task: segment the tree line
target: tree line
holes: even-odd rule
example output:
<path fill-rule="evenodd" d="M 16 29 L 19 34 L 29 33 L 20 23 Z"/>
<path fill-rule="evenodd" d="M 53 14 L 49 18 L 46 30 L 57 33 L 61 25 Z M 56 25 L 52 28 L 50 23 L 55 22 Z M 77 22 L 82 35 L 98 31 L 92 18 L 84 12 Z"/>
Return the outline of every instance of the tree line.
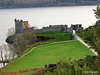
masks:
<path fill-rule="evenodd" d="M 56 64 L 54 64 L 54 66 L 49 68 L 49 69 L 46 70 L 45 75 L 90 75 L 88 74 L 98 75 L 100 72 L 100 8 L 98 4 L 96 9 L 93 9 L 96 17 L 98 20 L 95 25 L 91 26 L 90 26 L 82 31 L 81 33 L 78 33 L 81 38 L 87 43 L 92 46 L 90 47 L 95 49 L 96 52 L 97 50 L 98 56 L 90 56 L 90 55 L 83 59 L 76 60 L 72 61 L 63 59 L 64 60 L 59 60 L 61 61 Z"/>
<path fill-rule="evenodd" d="M 96 25 L 90 26 L 84 30 L 79 34 L 84 40 L 86 42 L 90 44 L 97 52 L 99 57 L 100 57 L 100 8 L 98 4 L 96 9 L 97 10 L 93 9 L 96 17 L 98 20 L 95 24 Z"/>
<path fill-rule="evenodd" d="M 4 68 L 5 64 L 4 62 L 3 64 L 3 61 L 11 61 L 15 59 L 16 58 L 20 57 L 23 52 L 29 47 L 37 41 L 37 37 L 35 35 L 32 31 L 28 31 L 20 34 L 17 34 L 15 33 L 15 29 L 14 28 L 10 28 L 9 30 L 8 28 L 7 37 L 9 38 L 6 39 L 7 43 L 8 44 L 2 44 L 4 45 L 0 46 L 0 62 L 2 62 L 2 63 Z"/>
<path fill-rule="evenodd" d="M 90 5 L 99 4 L 100 2 L 100 0 L 0 0 L 0 8 L 18 8 L 31 7 L 40 7 L 53 6 L 63 6 L 76 5 Z"/>

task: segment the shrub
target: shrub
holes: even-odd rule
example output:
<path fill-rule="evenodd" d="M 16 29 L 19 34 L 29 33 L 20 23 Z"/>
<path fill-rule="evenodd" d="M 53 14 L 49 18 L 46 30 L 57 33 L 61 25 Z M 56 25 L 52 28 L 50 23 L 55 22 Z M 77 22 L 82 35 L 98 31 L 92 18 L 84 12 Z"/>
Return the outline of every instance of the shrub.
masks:
<path fill-rule="evenodd" d="M 56 67 L 52 68 L 49 68 L 45 73 L 45 75 L 98 75 L 100 69 L 100 62 L 98 57 L 96 56 L 88 56 L 84 59 L 82 59 L 75 61 L 77 60 L 71 61 L 71 59 L 67 60 L 66 59 L 62 59 L 58 64 L 57 62 L 57 67 L 55 68 Z M 93 71 L 97 71 L 98 73 L 93 73 L 95 74 L 89 73 L 90 71 L 93 72 Z M 88 73 L 85 73 L 86 72 Z"/>
<path fill-rule="evenodd" d="M 88 68 L 90 67 L 86 65 L 86 62 L 82 67 L 75 61 L 71 62 L 73 61 L 69 60 L 64 59 L 60 61 L 60 64 L 59 62 L 56 69 L 54 69 L 54 72 L 47 71 L 45 74 L 46 75 L 83 75 L 82 72 L 83 71 L 90 71 L 92 69 Z M 85 75 L 86 75 L 86 74 L 85 73 Z"/>

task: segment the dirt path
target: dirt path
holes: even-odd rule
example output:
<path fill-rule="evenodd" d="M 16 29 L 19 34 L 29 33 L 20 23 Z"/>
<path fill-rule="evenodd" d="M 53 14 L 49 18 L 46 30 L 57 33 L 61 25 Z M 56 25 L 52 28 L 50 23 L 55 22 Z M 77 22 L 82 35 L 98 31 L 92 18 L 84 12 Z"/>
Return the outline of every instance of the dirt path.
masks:
<path fill-rule="evenodd" d="M 35 49 L 36 48 L 42 46 L 50 45 L 55 44 L 67 42 L 74 41 L 76 40 L 70 40 L 68 41 L 64 41 L 51 43 L 43 45 L 41 45 L 34 47 L 28 52 L 20 57 L 21 58 L 25 56 Z M 98 56 L 97 52 L 93 49 L 90 49 L 91 47 L 87 44 L 80 38 L 78 37 L 75 31 L 76 30 L 73 30 L 73 34 L 77 39 L 78 40 L 83 44 L 88 47 L 93 53 L 96 53 L 94 54 Z"/>
<path fill-rule="evenodd" d="M 68 41 L 64 41 L 51 43 L 43 45 L 41 45 L 34 47 L 28 52 L 20 57 L 21 58 L 25 56 L 31 52 L 36 48 L 42 46 L 50 45 L 55 44 L 67 42 L 76 41 L 74 40 L 70 40 Z"/>
<path fill-rule="evenodd" d="M 78 40 L 83 44 L 89 48 L 93 53 L 96 53 L 94 54 L 98 56 L 97 52 L 93 49 L 90 47 L 92 46 L 90 46 L 84 42 L 81 38 L 79 38 L 75 31 L 76 30 L 73 30 L 73 34 L 77 39 Z"/>

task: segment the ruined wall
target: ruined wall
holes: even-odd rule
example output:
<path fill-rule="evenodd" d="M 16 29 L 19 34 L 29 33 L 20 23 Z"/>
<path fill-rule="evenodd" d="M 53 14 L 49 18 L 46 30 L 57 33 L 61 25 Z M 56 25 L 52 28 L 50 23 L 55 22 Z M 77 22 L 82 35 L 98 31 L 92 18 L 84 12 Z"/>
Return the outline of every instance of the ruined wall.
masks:
<path fill-rule="evenodd" d="M 81 24 L 77 24 L 75 25 L 71 25 L 70 29 L 69 27 L 68 29 L 68 25 L 49 25 L 49 27 L 43 27 L 42 29 L 38 29 L 33 32 L 38 33 L 50 31 L 55 31 L 64 32 L 68 32 L 73 33 L 73 29 L 74 30 L 78 33 L 82 31 L 83 28 Z"/>
<path fill-rule="evenodd" d="M 20 34 L 26 31 L 26 29 L 29 29 L 27 31 L 31 31 L 32 29 L 35 30 L 33 28 L 29 28 L 29 26 L 28 21 L 19 20 L 15 19 L 14 22 L 15 20 L 15 33 Z"/>
<path fill-rule="evenodd" d="M 34 27 L 29 28 L 25 29 L 24 28 L 23 33 L 27 32 L 28 33 L 34 33 Z"/>
<path fill-rule="evenodd" d="M 77 24 L 75 25 L 71 25 L 71 27 L 69 28 L 71 28 L 77 32 L 77 33 L 81 32 L 83 28 L 81 24 Z"/>
<path fill-rule="evenodd" d="M 15 19 L 14 22 L 15 20 L 15 33 L 19 33 L 17 34 L 23 33 L 23 27 L 22 20 L 20 20 L 20 21 Z"/>
<path fill-rule="evenodd" d="M 73 33 L 73 29 L 71 28 L 67 28 L 66 31 L 67 32 Z"/>
<path fill-rule="evenodd" d="M 49 25 L 48 27 L 44 27 L 41 29 L 34 30 L 34 28 L 29 28 L 29 26 L 28 21 L 26 21 L 20 20 L 20 21 L 15 19 L 15 32 L 19 34 L 25 32 L 33 32 L 38 33 L 50 31 L 55 31 L 64 32 L 68 32 L 73 33 L 73 29 L 74 30 L 78 33 L 82 31 L 83 28 L 81 24 L 71 25 L 70 29 L 69 27 L 68 29 L 68 25 L 64 24 L 66 25 Z"/>
<path fill-rule="evenodd" d="M 66 30 L 68 27 L 68 25 L 49 25 L 49 27 L 44 27 L 41 29 L 39 29 L 35 30 L 35 33 L 45 32 L 50 31 L 57 31 L 62 32 L 66 32 Z"/>
<path fill-rule="evenodd" d="M 22 22 L 23 24 L 23 30 L 29 28 L 29 26 L 28 21 L 24 21 Z"/>

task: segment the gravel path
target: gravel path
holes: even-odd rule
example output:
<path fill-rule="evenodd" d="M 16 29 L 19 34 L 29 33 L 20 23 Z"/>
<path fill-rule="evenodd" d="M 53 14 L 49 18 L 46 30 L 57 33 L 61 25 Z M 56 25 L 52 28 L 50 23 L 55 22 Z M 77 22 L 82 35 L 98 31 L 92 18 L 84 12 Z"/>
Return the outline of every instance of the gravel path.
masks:
<path fill-rule="evenodd" d="M 76 40 L 70 40 L 68 41 L 64 41 L 51 43 L 43 45 L 39 45 L 35 47 L 34 47 L 28 52 L 20 57 L 21 58 L 25 56 L 35 49 L 36 48 L 42 46 L 50 45 L 55 44 L 67 42 L 74 41 Z"/>
<path fill-rule="evenodd" d="M 75 31 L 76 30 L 73 30 L 73 34 L 77 39 L 78 40 L 83 44 L 89 48 L 93 53 L 96 53 L 94 54 L 98 56 L 97 52 L 93 49 L 80 38 L 78 37 Z M 20 57 L 21 58 L 25 56 L 35 49 L 36 48 L 41 46 L 50 45 L 54 44 L 67 42 L 74 41 L 76 40 L 70 40 L 68 41 L 56 42 L 48 44 L 42 45 L 41 45 L 34 47 L 28 52 Z"/>
<path fill-rule="evenodd" d="M 92 46 L 90 46 L 84 42 L 81 38 L 79 38 L 75 31 L 76 30 L 73 30 L 73 34 L 77 39 L 78 40 L 83 44 L 89 48 L 93 53 L 96 53 L 94 54 L 98 56 L 97 52 L 93 49 L 90 47 Z"/>

